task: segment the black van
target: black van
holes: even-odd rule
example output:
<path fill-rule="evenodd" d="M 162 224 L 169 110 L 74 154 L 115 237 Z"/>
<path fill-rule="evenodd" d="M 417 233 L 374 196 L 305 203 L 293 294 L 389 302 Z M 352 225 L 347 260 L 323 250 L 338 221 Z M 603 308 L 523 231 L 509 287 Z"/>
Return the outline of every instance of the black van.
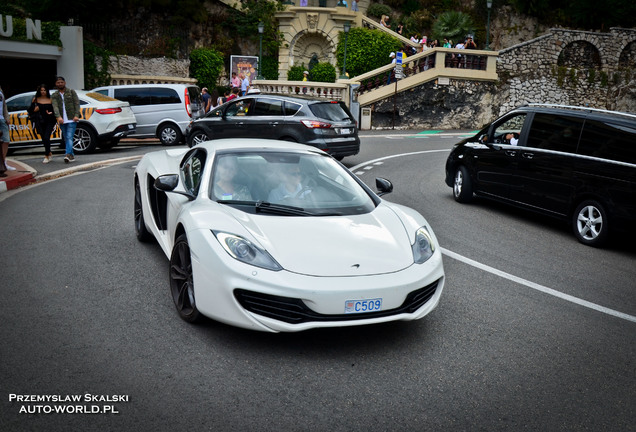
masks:
<path fill-rule="evenodd" d="M 571 221 L 575 236 L 580 242 L 592 246 L 599 246 L 607 239 L 610 231 L 627 231 L 634 234 L 636 225 L 636 115 L 596 109 L 555 105 L 528 105 L 512 110 L 481 130 L 478 134 L 455 145 L 447 159 L 445 183 L 452 188 L 455 200 L 462 203 L 469 202 L 475 194 Z"/>

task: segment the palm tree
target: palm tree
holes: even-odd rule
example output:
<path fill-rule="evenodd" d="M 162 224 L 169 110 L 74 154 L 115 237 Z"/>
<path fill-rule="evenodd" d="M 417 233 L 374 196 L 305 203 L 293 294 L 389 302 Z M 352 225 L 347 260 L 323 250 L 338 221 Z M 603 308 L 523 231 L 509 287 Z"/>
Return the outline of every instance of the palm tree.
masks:
<path fill-rule="evenodd" d="M 456 41 L 462 40 L 463 41 L 467 34 L 474 34 L 474 25 L 470 16 L 462 12 L 450 11 L 441 14 L 434 24 L 433 31 L 435 38 L 441 39 L 446 38 Z"/>

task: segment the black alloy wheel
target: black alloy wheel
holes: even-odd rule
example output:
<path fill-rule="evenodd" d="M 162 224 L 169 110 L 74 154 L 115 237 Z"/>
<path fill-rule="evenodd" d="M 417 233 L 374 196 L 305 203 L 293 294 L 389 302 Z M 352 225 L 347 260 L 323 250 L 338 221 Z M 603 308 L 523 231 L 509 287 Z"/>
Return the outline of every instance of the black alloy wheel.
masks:
<path fill-rule="evenodd" d="M 145 220 L 143 215 L 142 200 L 142 196 L 140 186 L 138 181 L 136 179 L 135 184 L 134 213 L 135 231 L 137 239 L 142 242 L 147 242 L 151 241 L 154 237 L 148 230 L 145 224 Z"/>
<path fill-rule="evenodd" d="M 171 254 L 169 275 L 170 279 L 170 287 L 173 300 L 180 317 L 184 320 L 191 323 L 197 322 L 201 319 L 201 315 L 196 307 L 191 256 L 188 242 L 185 234 L 178 237 Z"/>

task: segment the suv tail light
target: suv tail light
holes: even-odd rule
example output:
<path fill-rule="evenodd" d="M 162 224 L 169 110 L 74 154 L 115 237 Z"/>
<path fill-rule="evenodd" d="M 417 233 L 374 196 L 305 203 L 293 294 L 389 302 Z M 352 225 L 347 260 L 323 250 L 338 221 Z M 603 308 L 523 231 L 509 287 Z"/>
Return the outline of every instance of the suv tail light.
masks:
<path fill-rule="evenodd" d="M 123 110 L 120 108 L 103 108 L 101 109 L 95 109 L 95 112 L 105 115 L 110 114 L 115 114 L 120 112 Z"/>
<path fill-rule="evenodd" d="M 189 117 L 192 117 L 192 113 L 190 107 L 190 99 L 188 89 L 186 88 L 184 92 L 184 96 L 185 104 L 186 111 Z"/>
<path fill-rule="evenodd" d="M 311 120 L 302 120 L 301 122 L 305 127 L 310 128 L 333 128 L 332 124 L 324 122 L 317 121 Z"/>

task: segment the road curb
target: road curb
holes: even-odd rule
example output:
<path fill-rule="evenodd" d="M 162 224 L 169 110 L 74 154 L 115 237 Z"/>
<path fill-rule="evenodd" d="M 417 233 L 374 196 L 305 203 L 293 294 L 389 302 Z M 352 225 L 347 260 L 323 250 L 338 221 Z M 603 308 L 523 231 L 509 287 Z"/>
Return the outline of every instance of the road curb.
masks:
<path fill-rule="evenodd" d="M 0 178 L 0 193 L 6 192 L 13 189 L 28 185 L 47 181 L 73 174 L 79 172 L 90 170 L 105 166 L 134 161 L 141 159 L 144 155 L 137 155 L 128 157 L 104 160 L 81 165 L 77 165 L 37 176 L 37 170 L 21 162 L 11 160 L 7 160 L 10 166 L 16 166 L 16 171 L 7 171 L 8 177 Z"/>

